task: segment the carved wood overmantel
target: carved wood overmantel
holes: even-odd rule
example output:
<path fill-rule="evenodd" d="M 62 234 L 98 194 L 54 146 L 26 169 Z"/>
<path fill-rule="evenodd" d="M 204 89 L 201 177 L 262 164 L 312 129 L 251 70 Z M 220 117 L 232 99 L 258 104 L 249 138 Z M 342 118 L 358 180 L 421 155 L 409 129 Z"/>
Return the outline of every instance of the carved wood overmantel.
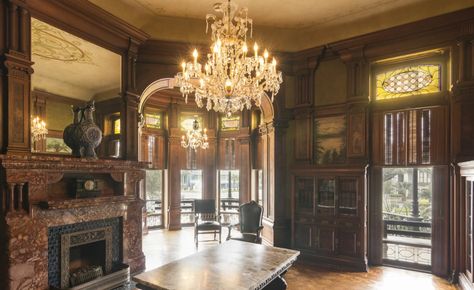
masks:
<path fill-rule="evenodd" d="M 122 128 L 126 128 L 121 135 L 123 143 L 122 150 L 120 157 L 124 159 L 137 160 L 138 148 L 137 144 L 138 134 L 136 79 L 136 71 L 135 66 L 139 45 L 149 38 L 147 34 L 99 8 L 88 1 L 16 0 L 1 0 L 0 5 L 0 90 L 1 94 L 0 111 L 3 117 L 0 123 L 0 153 L 27 153 L 31 152 L 30 127 L 30 96 L 31 76 L 34 72 L 32 68 L 31 55 L 31 17 L 39 19 L 91 42 L 97 44 L 122 56 L 121 88 L 123 99 L 122 114 Z"/>

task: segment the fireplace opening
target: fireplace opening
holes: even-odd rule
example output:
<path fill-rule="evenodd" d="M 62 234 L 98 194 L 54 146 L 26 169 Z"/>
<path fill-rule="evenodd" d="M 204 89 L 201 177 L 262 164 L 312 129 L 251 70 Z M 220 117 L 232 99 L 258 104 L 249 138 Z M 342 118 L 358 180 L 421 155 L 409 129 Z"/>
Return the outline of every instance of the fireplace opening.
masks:
<path fill-rule="evenodd" d="M 105 272 L 106 258 L 106 244 L 104 239 L 99 241 L 93 242 L 87 244 L 70 247 L 69 270 L 71 281 L 71 286 L 75 286 L 89 281 L 102 276 Z"/>
<path fill-rule="evenodd" d="M 122 237 L 123 231 L 120 217 L 111 219 L 100 220 L 48 228 L 48 277 L 50 289 L 92 290 L 105 289 L 126 289 L 130 283 L 130 275 L 129 266 L 122 263 Z"/>

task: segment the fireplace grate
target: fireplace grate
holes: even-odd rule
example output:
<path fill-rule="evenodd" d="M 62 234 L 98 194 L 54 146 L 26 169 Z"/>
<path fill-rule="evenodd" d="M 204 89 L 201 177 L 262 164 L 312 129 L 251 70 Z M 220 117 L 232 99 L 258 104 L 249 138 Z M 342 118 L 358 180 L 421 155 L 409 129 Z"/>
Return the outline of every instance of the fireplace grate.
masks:
<path fill-rule="evenodd" d="M 72 287 L 82 284 L 103 276 L 103 271 L 101 266 L 89 266 L 80 269 L 70 275 L 70 283 Z"/>

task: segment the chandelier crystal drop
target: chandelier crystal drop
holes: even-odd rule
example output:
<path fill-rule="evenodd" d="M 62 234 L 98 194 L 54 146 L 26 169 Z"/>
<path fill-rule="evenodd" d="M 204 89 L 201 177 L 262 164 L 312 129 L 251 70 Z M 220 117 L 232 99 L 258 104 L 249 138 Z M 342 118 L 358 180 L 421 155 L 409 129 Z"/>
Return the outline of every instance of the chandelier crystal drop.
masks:
<path fill-rule="evenodd" d="M 210 51 L 207 55 L 207 61 L 204 65 L 198 62 L 199 52 L 195 49 L 192 54 L 193 62 L 182 62 L 180 72 L 175 76 L 176 84 L 187 101 L 189 95 L 194 93 L 196 104 L 200 107 L 206 106 L 206 110 L 213 110 L 230 115 L 245 108 L 250 109 L 253 103 L 257 106 L 261 106 L 261 98 L 268 92 L 272 100 L 279 90 L 282 82 L 282 73 L 276 69 L 276 61 L 273 57 L 270 61 L 269 52 L 265 49 L 261 55 L 257 42 L 253 46 L 253 53 L 249 52 L 247 44 L 247 34 L 251 39 L 253 21 L 247 15 L 248 8 L 237 9 L 237 5 L 229 0 L 227 3 L 218 3 L 214 5 L 214 10 L 222 15 L 221 19 L 213 14 L 207 14 L 206 19 L 206 34 L 211 27 L 211 42 Z"/>
<path fill-rule="evenodd" d="M 182 147 L 186 148 L 190 148 L 196 151 L 197 151 L 198 148 L 205 149 L 209 147 L 207 132 L 207 129 L 202 130 L 200 127 L 199 123 L 196 118 L 193 122 L 193 125 L 192 129 L 188 130 L 186 134 L 182 136 L 181 145 Z"/>
<path fill-rule="evenodd" d="M 38 117 L 36 117 L 32 119 L 31 128 L 31 133 L 32 139 L 33 141 L 37 141 L 45 139 L 48 133 L 48 130 L 44 121 L 43 121 Z"/>

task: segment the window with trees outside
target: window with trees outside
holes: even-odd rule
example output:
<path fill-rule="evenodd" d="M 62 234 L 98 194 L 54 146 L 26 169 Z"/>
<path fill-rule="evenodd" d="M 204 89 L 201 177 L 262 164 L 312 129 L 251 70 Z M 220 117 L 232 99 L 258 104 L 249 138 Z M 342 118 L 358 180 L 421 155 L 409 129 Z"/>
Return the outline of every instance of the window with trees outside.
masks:
<path fill-rule="evenodd" d="M 146 188 L 145 192 L 146 206 L 146 226 L 149 228 L 155 228 L 162 227 L 163 225 L 162 199 L 163 195 L 163 170 L 146 170 Z"/>
<path fill-rule="evenodd" d="M 223 218 L 223 223 L 233 223 L 238 221 L 238 213 L 240 194 L 240 174 L 239 170 L 219 170 L 219 188 L 220 208 L 220 212 Z"/>
<path fill-rule="evenodd" d="M 384 259 L 389 260 L 428 266 L 431 266 L 431 234 L 432 212 L 432 183 L 433 169 L 430 167 L 392 168 L 383 168 L 383 225 L 384 223 L 383 251 Z"/>
<path fill-rule="evenodd" d="M 203 178 L 202 174 L 202 170 L 181 170 L 181 180 L 180 184 L 181 192 L 181 224 L 190 224 L 194 222 L 193 201 L 197 199 L 202 199 L 202 182 Z"/>

